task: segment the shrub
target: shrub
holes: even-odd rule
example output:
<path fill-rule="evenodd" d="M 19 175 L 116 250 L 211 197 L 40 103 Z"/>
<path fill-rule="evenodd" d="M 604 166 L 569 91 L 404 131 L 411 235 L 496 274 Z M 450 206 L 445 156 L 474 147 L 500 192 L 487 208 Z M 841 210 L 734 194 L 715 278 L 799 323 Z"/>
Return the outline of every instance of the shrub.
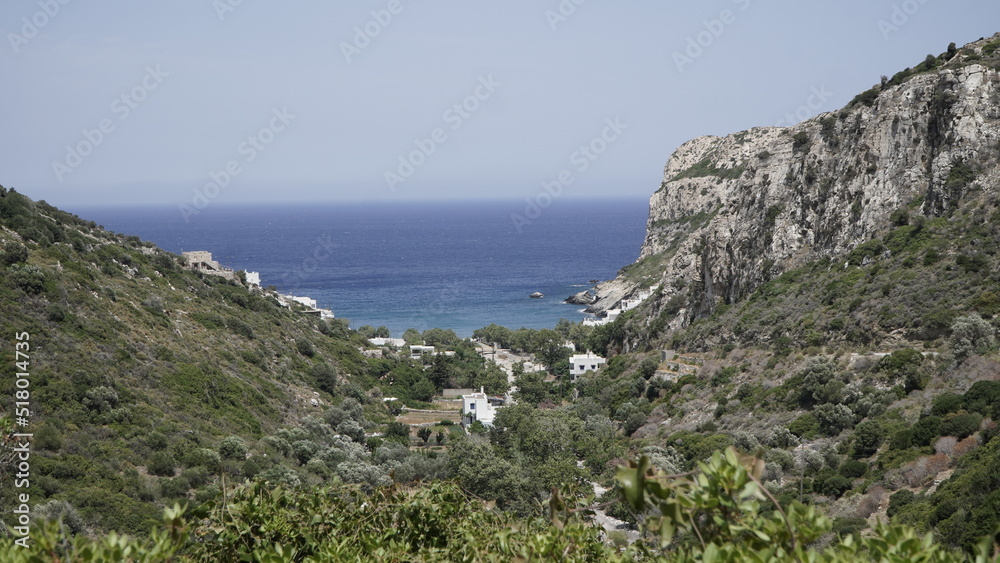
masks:
<path fill-rule="evenodd" d="M 849 517 L 845 518 L 838 518 L 834 520 L 832 529 L 831 531 L 839 537 L 843 537 L 857 534 L 867 528 L 868 524 L 866 518 L 854 517 Z"/>
<path fill-rule="evenodd" d="M 34 265 L 23 265 L 15 264 L 10 266 L 9 275 L 15 287 L 19 288 L 29 295 L 36 295 L 44 292 L 46 281 L 46 277 L 42 269 Z"/>
<path fill-rule="evenodd" d="M 26 261 L 28 257 L 28 250 L 24 245 L 16 242 L 11 242 L 4 245 L 3 251 L 0 255 L 0 267 L 8 266 L 13 264 L 22 263 Z"/>
<path fill-rule="evenodd" d="M 851 460 L 842 464 L 838 469 L 839 474 L 847 478 L 853 479 L 863 477 L 868 471 L 868 465 L 863 462 L 856 460 Z"/>
<path fill-rule="evenodd" d="M 820 405 L 813 411 L 820 427 L 827 434 L 832 436 L 836 435 L 843 430 L 851 427 L 854 420 L 854 415 L 850 407 L 842 404 L 832 404 L 828 403 Z"/>
<path fill-rule="evenodd" d="M 834 474 L 819 482 L 815 487 L 818 492 L 832 498 L 839 498 L 845 492 L 851 488 L 851 480 L 839 474 Z"/>
<path fill-rule="evenodd" d="M 896 432 L 892 437 L 890 441 L 890 449 L 897 450 L 903 450 L 908 449 L 913 445 L 914 435 L 913 431 L 910 429 L 903 429 Z"/>
<path fill-rule="evenodd" d="M 176 463 L 172 455 L 164 451 L 157 451 L 152 454 L 147 464 L 147 469 L 150 474 L 160 476 L 164 476 L 173 477 Z"/>
<path fill-rule="evenodd" d="M 229 436 L 222 441 L 219 448 L 219 454 L 224 459 L 245 459 L 248 452 L 248 447 L 244 440 L 238 436 Z"/>
<path fill-rule="evenodd" d="M 765 436 L 764 443 L 773 448 L 786 448 L 794 446 L 799 443 L 798 437 L 787 428 L 778 426 L 771 429 L 771 431 Z"/>
<path fill-rule="evenodd" d="M 914 492 L 908 489 L 901 489 L 890 496 L 889 506 L 887 510 L 887 514 L 890 518 L 899 513 L 902 508 L 914 502 L 917 496 Z"/>
<path fill-rule="evenodd" d="M 956 361 L 960 362 L 972 354 L 984 355 L 997 347 L 994 328 L 977 314 L 972 314 L 955 320 L 951 327 L 952 334 L 950 340 Z"/>
<path fill-rule="evenodd" d="M 83 533 L 87 530 L 83 520 L 75 508 L 68 501 L 52 499 L 43 504 L 35 506 L 32 512 L 35 518 L 42 520 L 58 521 L 62 523 L 70 533 L 74 535 Z"/>
<path fill-rule="evenodd" d="M 387 426 L 384 436 L 386 440 L 396 441 L 405 445 L 409 443 L 410 428 L 407 424 L 399 422 L 390 422 Z"/>
<path fill-rule="evenodd" d="M 936 416 L 942 416 L 959 411 L 963 405 L 963 396 L 952 393 L 942 393 L 933 400 L 931 413 Z"/>
<path fill-rule="evenodd" d="M 982 416 L 977 413 L 958 413 L 947 417 L 941 422 L 939 430 L 940 435 L 945 436 L 953 436 L 959 439 L 963 439 L 973 434 L 978 430 L 982 420 Z"/>
<path fill-rule="evenodd" d="M 34 443 L 36 447 L 43 450 L 56 451 L 62 448 L 64 444 L 64 439 L 61 432 L 57 428 L 50 424 L 45 424 L 34 433 Z"/>
<path fill-rule="evenodd" d="M 798 437 L 808 439 L 813 437 L 818 433 L 820 426 L 819 420 L 811 413 L 806 413 L 801 415 L 791 422 L 787 428 L 791 433 Z"/>
<path fill-rule="evenodd" d="M 806 152 L 811 144 L 811 139 L 808 133 L 804 131 L 800 131 L 793 136 L 793 152 Z"/>
<path fill-rule="evenodd" d="M 881 426 L 876 422 L 872 420 L 865 420 L 857 425 L 854 436 L 854 451 L 858 455 L 867 457 L 873 455 L 878 449 L 884 438 L 884 432 Z"/>
<path fill-rule="evenodd" d="M 313 357 L 315 354 L 315 350 L 312 344 L 308 340 L 302 339 L 296 340 L 296 348 L 298 352 L 304 356 L 309 357 Z"/>
<path fill-rule="evenodd" d="M 985 416 L 988 416 L 1000 402 L 1000 381 L 990 381 L 982 380 L 974 383 L 964 395 L 963 400 L 964 407 L 967 411 L 976 412 Z"/>
<path fill-rule="evenodd" d="M 183 463 L 189 467 L 195 467 L 200 466 L 205 467 L 210 473 L 219 473 L 222 464 L 220 455 L 214 450 L 207 448 L 195 448 L 188 452 L 183 458 Z"/>
<path fill-rule="evenodd" d="M 795 464 L 793 454 L 783 449 L 774 448 L 766 452 L 764 457 L 765 461 L 776 463 L 781 467 L 783 471 L 791 471 L 794 467 Z"/>
<path fill-rule="evenodd" d="M 929 416 L 921 419 L 912 427 L 912 443 L 914 446 L 921 447 L 929 446 L 932 440 L 939 435 L 939 431 L 941 423 L 941 418 L 936 416 Z"/>

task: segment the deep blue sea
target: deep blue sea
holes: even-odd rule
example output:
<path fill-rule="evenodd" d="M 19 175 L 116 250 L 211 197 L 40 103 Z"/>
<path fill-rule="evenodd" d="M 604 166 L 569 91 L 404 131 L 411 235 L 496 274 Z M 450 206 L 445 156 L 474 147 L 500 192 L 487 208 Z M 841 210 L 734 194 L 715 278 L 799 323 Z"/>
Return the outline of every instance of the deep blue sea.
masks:
<path fill-rule="evenodd" d="M 636 259 L 645 234 L 648 205 L 645 200 L 622 201 L 557 201 L 518 231 L 510 215 L 524 212 L 525 202 L 321 204 L 224 206 L 216 203 L 185 223 L 176 207 L 74 207 L 70 211 L 120 233 L 136 235 L 172 252 L 208 250 L 220 263 L 238 270 L 260 271 L 262 285 L 276 285 L 280 292 L 316 298 L 320 307 L 332 309 L 337 317 L 351 319 L 351 327 L 386 325 L 397 338 L 406 329 L 451 328 L 464 337 L 491 322 L 510 327 L 551 328 L 561 318 L 580 321 L 582 307 L 561 303 L 565 297 L 590 287 L 589 280 L 612 279 L 618 270 Z M 543 299 L 528 298 L 536 290 L 546 295 Z"/>

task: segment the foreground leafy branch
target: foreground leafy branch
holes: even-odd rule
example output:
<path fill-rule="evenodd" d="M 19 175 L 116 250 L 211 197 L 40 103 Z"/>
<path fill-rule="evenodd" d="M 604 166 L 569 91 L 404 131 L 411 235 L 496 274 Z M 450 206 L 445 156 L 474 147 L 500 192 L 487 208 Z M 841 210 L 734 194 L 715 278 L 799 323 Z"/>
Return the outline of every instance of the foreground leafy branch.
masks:
<path fill-rule="evenodd" d="M 920 537 L 911 527 L 878 523 L 871 535 L 846 537 L 821 549 L 814 546 L 832 530 L 832 522 L 813 507 L 794 502 L 784 510 L 775 502 L 778 510 L 767 516 L 761 514 L 760 501 L 774 498 L 759 482 L 764 463 L 758 458 L 739 455 L 732 447 L 723 452 L 715 452 L 707 463 L 699 464 L 700 472 L 675 475 L 667 475 L 652 468 L 649 459 L 645 457 L 618 470 L 617 479 L 627 502 L 637 513 L 648 513 L 643 532 L 659 541 L 637 546 L 636 556 L 644 560 L 680 562 L 742 562 L 746 561 L 847 562 L 861 561 L 938 563 L 972 561 L 981 563 L 998 560 L 991 537 L 979 543 L 973 556 L 947 549 L 936 542 L 931 534 Z"/>
<path fill-rule="evenodd" d="M 991 539 L 984 539 L 972 555 L 945 549 L 930 534 L 920 537 L 911 527 L 879 524 L 872 535 L 831 540 L 831 521 L 814 508 L 798 503 L 761 515 L 760 502 L 771 497 L 758 479 L 763 466 L 758 458 L 738 455 L 732 448 L 715 454 L 695 472 L 671 475 L 653 470 L 647 457 L 618 470 L 617 478 L 624 500 L 632 509 L 645 515 L 644 539 L 622 552 L 603 543 L 603 531 L 587 520 L 591 499 L 570 488 L 553 490 L 546 517 L 525 518 L 500 510 L 460 489 L 456 484 L 438 482 L 415 489 L 385 487 L 366 494 L 359 486 L 344 485 L 303 490 L 277 487 L 261 482 L 241 486 L 216 501 L 186 512 L 178 506 L 166 510 L 162 527 L 145 540 L 110 534 L 99 539 L 70 535 L 58 521 L 34 524 L 29 549 L 16 545 L 11 537 L 0 538 L 0 561 L 15 563 L 68 562 L 263 562 L 507 562 L 548 561 L 579 562 L 666 561 L 675 562 L 849 562 L 860 561 L 936 563 L 997 561 Z"/>

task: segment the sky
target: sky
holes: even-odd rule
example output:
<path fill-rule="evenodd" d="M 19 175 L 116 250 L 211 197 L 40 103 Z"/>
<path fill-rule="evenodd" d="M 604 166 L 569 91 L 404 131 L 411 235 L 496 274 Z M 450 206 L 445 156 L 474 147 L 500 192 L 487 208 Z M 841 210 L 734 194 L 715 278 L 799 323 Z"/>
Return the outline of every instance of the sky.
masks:
<path fill-rule="evenodd" d="M 992 0 L 788 0 L 634 1 L 586 0 L 391 0 L 349 1 L 182 0 L 156 1 L 6 0 L 0 7 L 0 66 L 5 86 L 0 91 L 0 183 L 58 206 L 158 204 L 199 209 L 214 203 L 389 201 L 504 198 L 540 202 L 547 198 L 646 198 L 658 188 L 668 156 L 684 141 L 703 135 L 722 135 L 755 126 L 786 125 L 840 107 L 880 79 L 944 51 L 952 40 L 960 45 L 1000 31 L 1000 4 Z"/>

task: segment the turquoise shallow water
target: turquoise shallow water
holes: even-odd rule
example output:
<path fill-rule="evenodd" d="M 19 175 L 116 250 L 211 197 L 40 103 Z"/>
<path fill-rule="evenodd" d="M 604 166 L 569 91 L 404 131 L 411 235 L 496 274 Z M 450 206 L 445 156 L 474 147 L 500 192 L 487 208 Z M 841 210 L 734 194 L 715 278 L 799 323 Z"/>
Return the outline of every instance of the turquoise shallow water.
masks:
<path fill-rule="evenodd" d="M 177 208 L 75 208 L 71 211 L 121 233 L 137 235 L 170 251 L 209 250 L 217 260 L 233 268 L 260 272 L 263 285 L 276 285 L 282 292 L 312 297 L 339 317 L 350 318 L 354 327 L 366 324 L 388 326 L 395 337 L 410 327 L 422 330 L 433 327 L 452 328 L 462 337 L 492 322 L 511 327 L 545 328 L 553 326 L 561 317 L 579 321 L 581 307 L 562 304 L 563 298 L 589 287 L 589 280 L 613 278 L 619 268 L 636 260 L 644 235 L 648 209 L 646 200 L 623 201 L 557 201 L 519 231 L 510 215 L 524 212 L 524 202 L 344 204 L 212 206 L 185 224 Z M 529 299 L 535 290 L 545 294 L 545 299 Z"/>

